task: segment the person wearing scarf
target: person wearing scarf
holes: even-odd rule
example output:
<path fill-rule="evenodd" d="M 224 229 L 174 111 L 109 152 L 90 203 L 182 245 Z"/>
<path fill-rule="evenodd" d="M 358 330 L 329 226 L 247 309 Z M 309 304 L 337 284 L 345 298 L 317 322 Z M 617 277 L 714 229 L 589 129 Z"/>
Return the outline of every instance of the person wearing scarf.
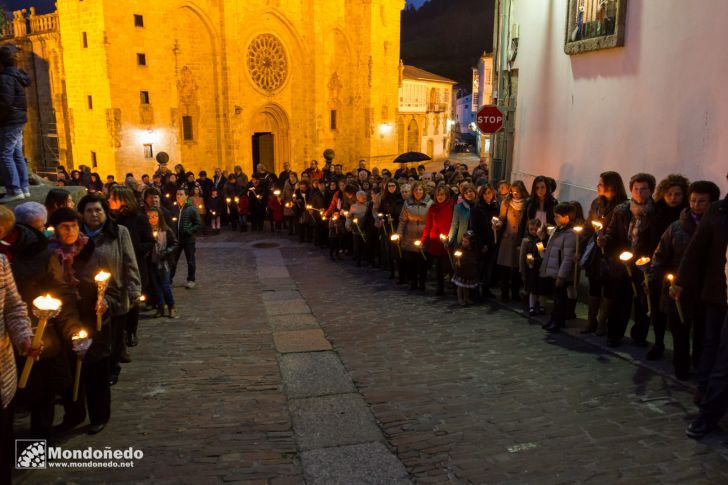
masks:
<path fill-rule="evenodd" d="M 510 299 L 518 301 L 520 297 L 521 278 L 519 271 L 519 252 L 521 240 L 519 236 L 522 217 L 524 216 L 529 194 L 523 182 L 519 180 L 513 182 L 510 189 L 510 193 L 501 204 L 498 221 L 495 225 L 499 243 L 497 262 L 501 269 L 501 298 L 504 302 Z"/>
<path fill-rule="evenodd" d="M 642 257 L 652 257 L 660 238 L 655 220 L 654 203 L 652 197 L 656 184 L 655 178 L 651 174 L 639 173 L 631 177 L 629 184 L 631 199 L 617 206 L 604 236 L 597 239 L 598 245 L 604 249 L 609 261 L 610 271 L 616 282 L 615 287 L 617 291 L 615 305 L 609 319 L 607 333 L 609 346 L 615 347 L 620 345 L 628 325 L 631 311 L 634 306 L 634 324 L 630 331 L 630 335 L 634 343 L 639 346 L 645 346 L 650 320 L 647 314 L 647 296 L 643 287 L 643 275 L 634 265 L 634 261 Z M 631 262 L 633 281 L 639 293 L 634 295 L 631 282 L 624 265 L 618 257 L 625 251 L 631 252 L 634 256 Z"/>

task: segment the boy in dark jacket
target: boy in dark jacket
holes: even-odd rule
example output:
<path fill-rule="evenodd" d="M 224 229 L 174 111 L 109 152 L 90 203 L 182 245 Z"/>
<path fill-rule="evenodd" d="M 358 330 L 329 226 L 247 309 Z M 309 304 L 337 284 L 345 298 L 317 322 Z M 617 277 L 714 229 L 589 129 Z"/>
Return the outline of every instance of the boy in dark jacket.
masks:
<path fill-rule="evenodd" d="M 176 270 L 176 266 L 182 251 L 184 251 L 188 267 L 187 283 L 184 288 L 191 289 L 195 287 L 195 283 L 196 263 L 195 259 L 196 241 L 195 239 L 202 227 L 202 222 L 199 214 L 196 208 L 189 202 L 187 194 L 184 189 L 178 189 L 176 196 L 177 205 L 180 209 L 177 218 L 175 230 L 179 244 L 176 254 L 173 259 L 170 277 L 170 284 L 171 286 Z"/>

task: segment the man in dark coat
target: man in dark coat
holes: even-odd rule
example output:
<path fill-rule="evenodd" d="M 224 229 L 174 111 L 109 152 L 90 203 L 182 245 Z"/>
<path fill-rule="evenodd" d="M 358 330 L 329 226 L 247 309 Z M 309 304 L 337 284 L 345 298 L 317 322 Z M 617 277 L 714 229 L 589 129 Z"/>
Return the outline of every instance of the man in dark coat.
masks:
<path fill-rule="evenodd" d="M 16 67 L 16 49 L 12 46 L 3 46 L 0 50 L 0 66 L 3 70 L 0 74 L 0 168 L 6 191 L 6 195 L 2 202 L 8 202 L 25 198 L 30 196 L 28 175 L 25 159 L 23 155 L 23 129 L 27 121 L 27 102 L 25 90 L 31 83 L 29 76 L 24 72 Z"/>

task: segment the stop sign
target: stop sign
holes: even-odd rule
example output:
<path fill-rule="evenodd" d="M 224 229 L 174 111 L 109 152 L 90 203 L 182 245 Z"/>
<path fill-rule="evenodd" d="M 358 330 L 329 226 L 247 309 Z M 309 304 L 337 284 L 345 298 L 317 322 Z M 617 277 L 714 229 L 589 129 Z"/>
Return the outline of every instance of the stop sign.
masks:
<path fill-rule="evenodd" d="M 504 116 L 500 109 L 495 105 L 485 105 L 478 111 L 476 119 L 476 124 L 481 133 L 486 134 L 492 134 L 498 132 L 503 127 L 504 121 Z"/>

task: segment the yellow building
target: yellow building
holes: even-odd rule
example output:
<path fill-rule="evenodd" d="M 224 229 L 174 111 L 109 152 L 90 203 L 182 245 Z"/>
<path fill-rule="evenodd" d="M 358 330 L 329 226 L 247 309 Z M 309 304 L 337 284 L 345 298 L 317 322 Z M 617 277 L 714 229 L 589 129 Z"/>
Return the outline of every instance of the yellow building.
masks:
<path fill-rule="evenodd" d="M 299 171 L 327 148 L 334 148 L 337 161 L 349 168 L 362 158 L 374 165 L 389 163 L 397 154 L 396 124 L 400 27 L 400 14 L 405 0 L 225 0 L 152 0 L 58 0 L 56 14 L 60 57 L 48 61 L 61 66 L 62 86 L 53 88 L 66 101 L 63 111 L 55 110 L 56 118 L 63 118 L 71 152 L 58 160 L 71 166 L 88 165 L 103 175 L 150 172 L 156 168 L 154 156 L 162 150 L 170 154 L 171 163 L 182 163 L 188 170 L 239 165 L 248 173 L 258 161 L 277 171 L 288 161 Z"/>
<path fill-rule="evenodd" d="M 450 152 L 452 128 L 452 105 L 454 81 L 430 72 L 411 66 L 401 64 L 397 128 L 399 152 L 415 151 L 425 153 L 433 159 L 443 158 L 448 156 Z"/>

